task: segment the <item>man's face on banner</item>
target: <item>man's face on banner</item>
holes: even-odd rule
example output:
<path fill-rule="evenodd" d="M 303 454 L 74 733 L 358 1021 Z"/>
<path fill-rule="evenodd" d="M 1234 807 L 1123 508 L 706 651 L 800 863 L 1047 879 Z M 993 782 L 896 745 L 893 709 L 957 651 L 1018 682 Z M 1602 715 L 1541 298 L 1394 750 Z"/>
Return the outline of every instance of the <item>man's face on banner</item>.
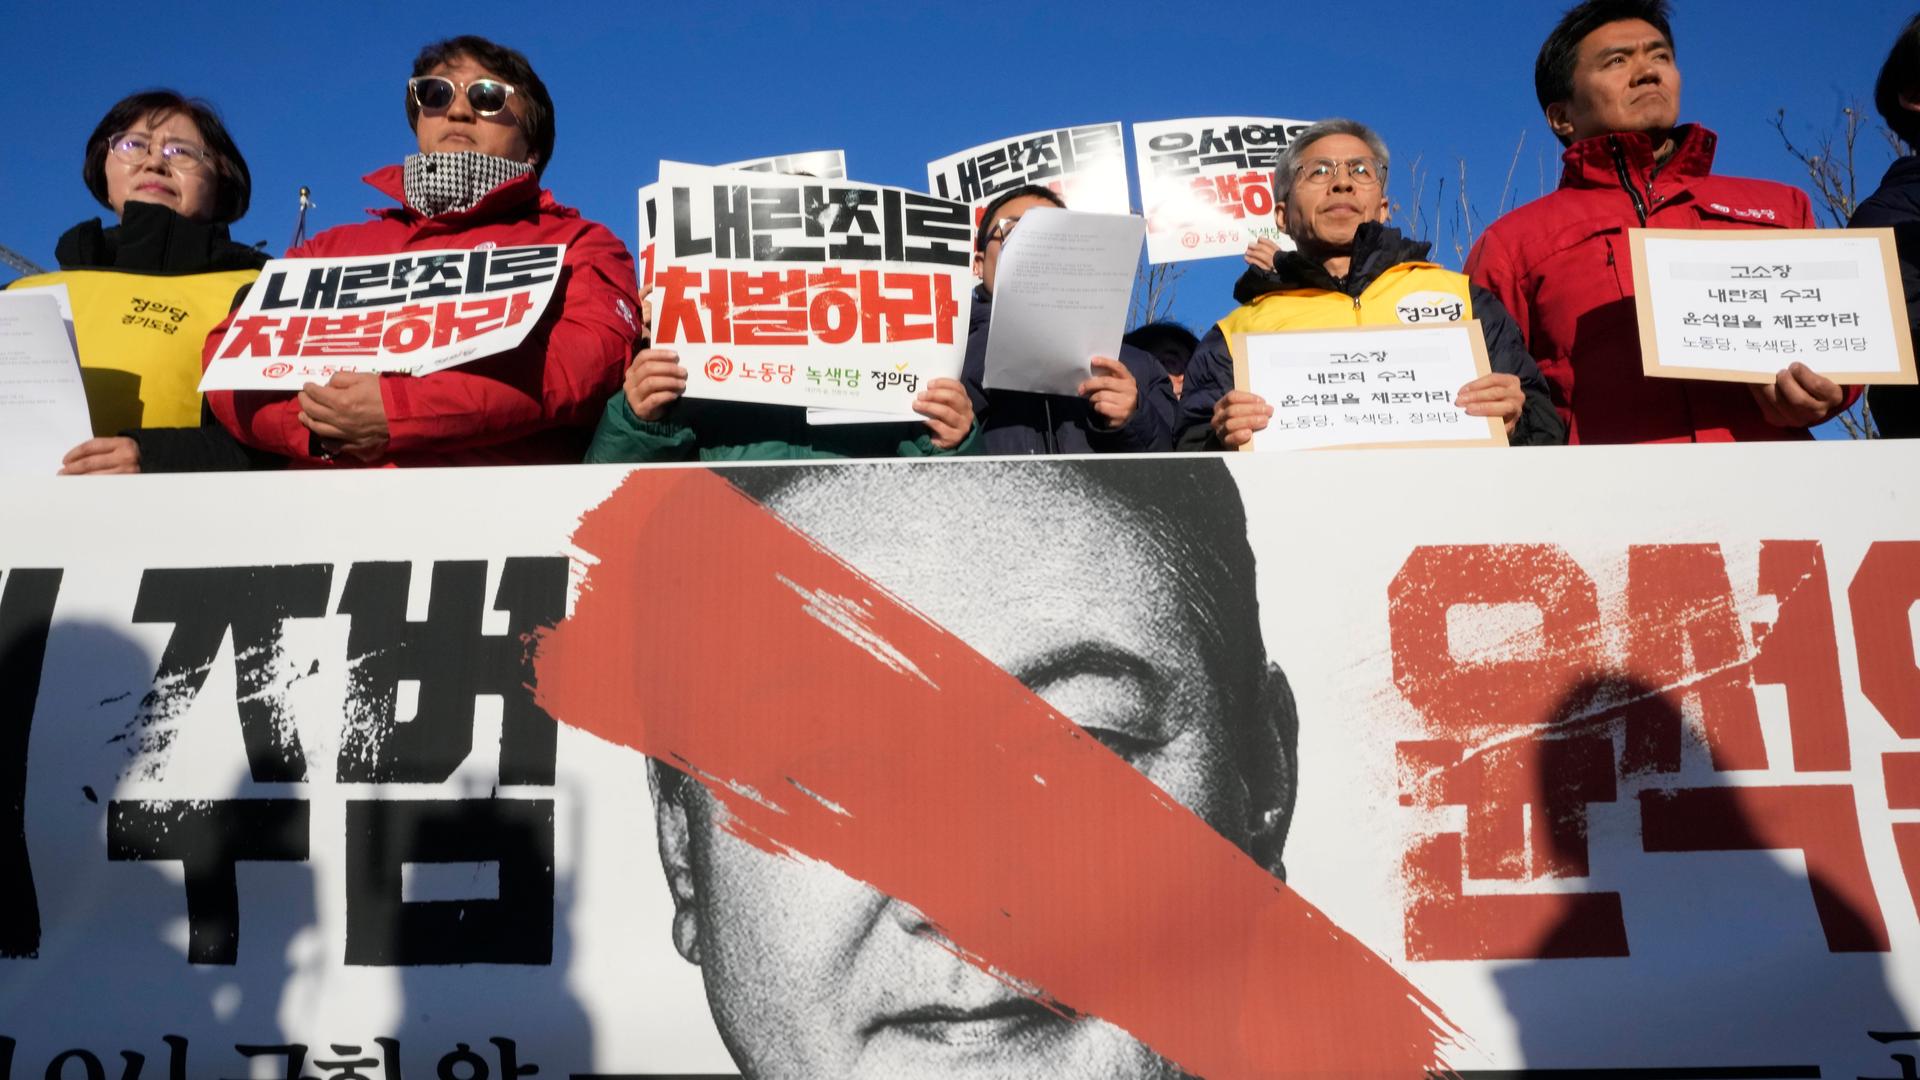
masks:
<path fill-rule="evenodd" d="M 1053 482 L 1045 475 L 944 470 L 937 482 L 902 484 L 869 470 L 823 470 L 770 499 L 772 510 L 1007 670 L 1227 837 L 1242 845 L 1266 808 L 1234 763 L 1241 749 L 1226 713 L 1190 591 L 1180 584 L 1179 558 L 1105 493 Z M 755 1078 L 1042 1077 L 1110 1080 L 1183 1075 L 1123 1031 L 1096 1019 L 1065 1019 L 1032 1001 L 1015 987 L 957 957 L 917 910 L 817 862 L 768 854 L 721 828 L 724 813 L 698 784 L 656 785 L 661 847 L 676 905 L 675 944 L 702 968 L 715 1021 L 744 1074 Z"/>

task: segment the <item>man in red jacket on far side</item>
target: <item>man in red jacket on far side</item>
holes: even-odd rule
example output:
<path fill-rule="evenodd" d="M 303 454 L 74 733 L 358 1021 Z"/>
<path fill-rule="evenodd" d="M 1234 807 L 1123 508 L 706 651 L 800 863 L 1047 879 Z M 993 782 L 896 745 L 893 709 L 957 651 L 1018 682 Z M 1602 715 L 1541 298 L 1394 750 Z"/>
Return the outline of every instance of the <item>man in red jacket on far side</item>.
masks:
<path fill-rule="evenodd" d="M 1808 429 L 1839 413 L 1850 401 L 1849 391 L 1796 361 L 1767 385 L 1645 378 L 1642 368 L 1627 229 L 1816 228 L 1807 196 L 1796 188 L 1772 182 L 1714 175 L 1715 134 L 1696 124 L 1678 125 L 1681 83 L 1665 0 L 1587 0 L 1566 13 L 1540 50 L 1535 69 L 1536 95 L 1555 134 L 1567 148 L 1559 190 L 1502 217 L 1484 233 L 1466 262 L 1471 281 L 1493 293 L 1518 321 L 1575 443 L 1712 442 L 1809 438 Z"/>

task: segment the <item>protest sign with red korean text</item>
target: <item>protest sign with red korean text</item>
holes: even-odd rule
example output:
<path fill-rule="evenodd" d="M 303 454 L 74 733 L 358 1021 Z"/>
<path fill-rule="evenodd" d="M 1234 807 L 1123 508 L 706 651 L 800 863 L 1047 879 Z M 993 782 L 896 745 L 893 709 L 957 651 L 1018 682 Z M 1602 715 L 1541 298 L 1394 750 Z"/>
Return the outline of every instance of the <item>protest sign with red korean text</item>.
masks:
<path fill-rule="evenodd" d="M 686 397 L 901 414 L 932 379 L 957 376 L 964 356 L 972 234 L 966 205 L 915 192 L 854 182 L 738 172 L 663 162 L 655 196 L 658 217 L 653 302 L 655 347 L 675 350 L 689 374 Z"/>
<path fill-rule="evenodd" d="M 406 252 L 388 255 L 274 260 L 268 263 L 231 319 L 200 382 L 200 390 L 296 390 L 308 382 L 323 383 L 338 372 L 374 372 L 425 375 L 518 347 L 546 311 L 562 268 L 564 244 L 505 248 Z"/>
<path fill-rule="evenodd" d="M 1056 129 L 1013 136 L 963 150 L 930 163 L 927 168 L 929 190 L 942 197 L 967 202 L 976 213 L 1003 191 L 1030 184 L 1048 187 L 1063 198 L 1069 209 L 1101 213 L 1124 214 L 1131 212 L 1121 123 L 1116 122 Z"/>
<path fill-rule="evenodd" d="M 1273 220 L 1276 203 L 1272 180 L 1278 158 L 1307 122 L 1274 118 L 1210 117 L 1133 124 L 1135 155 L 1142 205 L 1147 221 L 1148 262 L 1161 263 L 1240 255 L 1257 239 L 1273 239 L 1290 251 L 1291 246 Z"/>

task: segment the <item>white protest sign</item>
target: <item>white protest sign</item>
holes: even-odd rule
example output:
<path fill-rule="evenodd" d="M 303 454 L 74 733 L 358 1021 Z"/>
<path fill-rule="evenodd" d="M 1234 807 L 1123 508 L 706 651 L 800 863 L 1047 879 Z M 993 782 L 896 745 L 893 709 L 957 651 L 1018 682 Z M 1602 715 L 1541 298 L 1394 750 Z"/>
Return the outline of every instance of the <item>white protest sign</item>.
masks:
<path fill-rule="evenodd" d="M 1159 263 L 1241 255 L 1253 241 L 1272 238 L 1288 251 L 1294 246 L 1273 221 L 1276 201 L 1272 180 L 1279 156 L 1308 122 L 1278 118 L 1208 117 L 1133 124 L 1134 149 L 1142 205 L 1147 221 L 1148 262 Z"/>
<path fill-rule="evenodd" d="M 1131 210 L 1121 123 L 1115 122 L 1029 133 L 1005 138 L 954 153 L 928 164 L 928 189 L 941 197 L 966 202 L 977 212 L 1000 193 L 1027 184 L 1046 186 L 1060 194 L 1070 209 L 1124 215 Z"/>
<path fill-rule="evenodd" d="M 1246 448 L 1261 451 L 1370 446 L 1459 445 L 1507 445 L 1503 426 L 1497 418 L 1472 417 L 1454 404 L 1459 388 L 1491 370 L 1478 320 L 1425 327 L 1371 327 L 1360 329 L 1294 331 L 1238 336 L 1230 343 L 1235 359 L 1235 386 L 1262 396 L 1275 411 L 1266 428 Z"/>
<path fill-rule="evenodd" d="M 70 328 L 62 313 L 66 305 L 65 286 L 0 292 L 0 474 L 49 475 L 58 472 L 65 453 L 93 436 L 84 387 Z"/>
<path fill-rule="evenodd" d="M 639 233 L 638 257 L 636 267 L 639 286 L 643 291 L 652 288 L 658 215 L 657 198 L 659 185 L 654 183 L 640 187 L 637 192 Z"/>
<path fill-rule="evenodd" d="M 832 149 L 773 156 L 723 164 L 719 168 L 741 171 L 768 172 L 789 175 L 803 175 L 820 179 L 846 179 L 847 174 L 845 150 Z"/>
<path fill-rule="evenodd" d="M 564 244 L 489 249 L 413 251 L 385 255 L 276 260 L 269 262 L 234 314 L 201 381 L 200 390 L 296 390 L 306 382 L 324 382 L 337 372 L 352 371 L 424 375 L 518 347 L 546 311 L 564 260 Z"/>
<path fill-rule="evenodd" d="M 1797 360 L 1833 380 L 1855 384 L 1915 384 L 1917 372 L 1891 229 L 1833 230 L 1767 230 L 1631 230 L 1629 235 L 1644 371 L 1649 376 L 1772 384 L 1779 371 Z"/>
<path fill-rule="evenodd" d="M 971 232 L 967 206 L 918 192 L 859 183 L 741 172 L 662 162 L 657 199 L 659 218 L 653 300 L 655 346 L 676 350 L 689 373 L 686 397 L 901 413 L 932 378 L 957 376 L 964 358 Z"/>
<path fill-rule="evenodd" d="M 843 179 L 847 176 L 844 150 L 835 149 L 766 157 L 721 165 L 716 168 L 740 171 L 768 172 L 790 175 L 805 175 L 823 179 Z M 652 287 L 658 212 L 656 204 L 658 184 L 653 182 L 638 189 L 639 239 L 637 268 L 640 287 L 644 290 Z"/>
<path fill-rule="evenodd" d="M 1145 224 L 1138 216 L 1088 213 L 1038 206 L 1025 212 L 1000 247 L 994 277 L 994 298 L 982 381 L 987 388 L 1073 396 L 1091 373 L 1089 362 L 1095 356 L 1116 358 L 1123 338 Z"/>

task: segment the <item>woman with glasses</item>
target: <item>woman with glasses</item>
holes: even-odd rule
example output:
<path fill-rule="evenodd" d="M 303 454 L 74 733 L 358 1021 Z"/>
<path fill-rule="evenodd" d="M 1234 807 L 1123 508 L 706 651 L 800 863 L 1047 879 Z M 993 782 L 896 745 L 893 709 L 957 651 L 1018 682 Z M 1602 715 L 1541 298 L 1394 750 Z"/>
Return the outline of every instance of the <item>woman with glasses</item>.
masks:
<path fill-rule="evenodd" d="M 368 183 L 398 204 L 378 211 L 373 220 L 326 230 L 287 257 L 336 257 L 421 251 L 565 244 L 563 271 L 541 320 L 518 347 L 428 375 L 345 373 L 297 392 L 229 391 L 208 393 L 211 410 L 244 444 L 289 457 L 296 466 L 511 464 L 579 462 L 603 402 L 618 389 L 640 327 L 633 258 L 612 232 L 556 201 L 539 183 L 555 149 L 554 106 L 545 86 L 522 53 L 477 36 L 461 36 L 427 45 L 401 90 L 418 151 L 366 177 Z"/>
<path fill-rule="evenodd" d="M 1236 389 L 1229 341 L 1240 335 L 1280 331 L 1479 320 L 1492 372 L 1462 385 L 1452 403 L 1469 416 L 1499 418 L 1511 445 L 1562 444 L 1567 433 L 1549 398 L 1547 387 L 1513 319 L 1491 294 L 1470 284 L 1465 276 L 1427 261 L 1429 246 L 1386 226 L 1391 204 L 1385 189 L 1390 156 L 1382 138 L 1368 126 L 1345 118 L 1316 123 L 1296 135 L 1277 163 L 1274 178 L 1276 223 L 1298 248 L 1288 253 L 1259 243 L 1248 251 L 1251 267 L 1234 287 L 1234 298 L 1242 305 L 1210 329 L 1191 358 L 1180 403 L 1178 445 L 1184 449 L 1231 449 L 1247 444 L 1273 417 L 1273 407 L 1252 391 Z"/>
<path fill-rule="evenodd" d="M 251 181 L 247 163 L 216 112 L 207 102 L 162 89 L 131 94 L 113 105 L 88 137 L 81 173 L 89 191 L 117 219 L 110 225 L 95 217 L 68 229 L 54 249 L 61 272 L 17 280 L 12 287 L 65 285 L 70 301 L 95 437 L 70 451 L 63 471 L 73 473 L 155 471 L 249 466 L 252 457 L 231 442 L 201 431 L 200 349 L 207 332 L 226 314 L 236 291 L 253 281 L 268 255 L 230 239 L 229 226 L 247 212 Z"/>

